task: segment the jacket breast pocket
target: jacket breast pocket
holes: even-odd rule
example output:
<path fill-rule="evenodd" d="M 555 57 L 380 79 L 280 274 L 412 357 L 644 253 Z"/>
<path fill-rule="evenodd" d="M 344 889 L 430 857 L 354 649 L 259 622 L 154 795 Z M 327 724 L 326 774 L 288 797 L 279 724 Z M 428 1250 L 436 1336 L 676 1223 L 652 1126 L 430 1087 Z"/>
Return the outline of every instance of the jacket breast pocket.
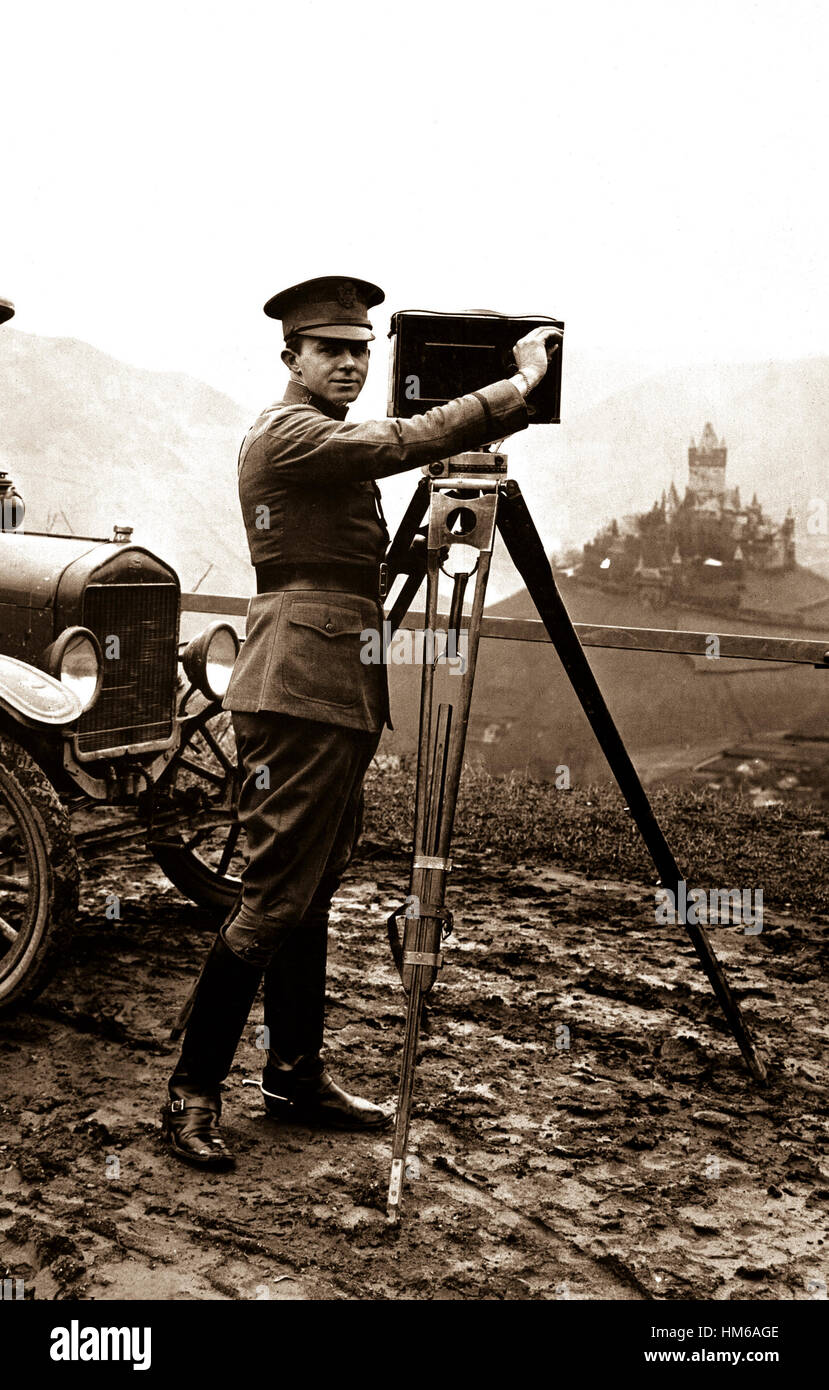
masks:
<path fill-rule="evenodd" d="M 282 683 L 287 692 L 297 698 L 344 707 L 353 705 L 360 699 L 368 670 L 361 661 L 362 642 L 360 636 L 365 627 L 365 612 L 358 606 L 339 601 L 296 599 L 286 605 L 282 657 Z"/>

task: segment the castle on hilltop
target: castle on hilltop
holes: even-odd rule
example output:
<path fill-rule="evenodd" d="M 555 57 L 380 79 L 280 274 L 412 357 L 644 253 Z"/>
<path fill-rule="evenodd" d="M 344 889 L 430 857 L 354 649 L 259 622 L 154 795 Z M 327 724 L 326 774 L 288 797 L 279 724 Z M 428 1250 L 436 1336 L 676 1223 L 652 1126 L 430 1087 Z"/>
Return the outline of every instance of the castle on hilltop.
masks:
<path fill-rule="evenodd" d="M 688 452 L 688 483 L 682 500 L 673 483 L 648 512 L 611 522 L 584 547 L 580 577 L 626 588 L 650 588 L 679 599 L 710 597 L 737 605 L 747 572 L 783 572 L 796 568 L 793 516 L 790 509 L 779 526 L 765 515 L 755 493 L 750 504 L 742 506 L 738 487 L 726 486 L 727 447 L 724 439 L 718 440 L 710 422 L 705 424 L 698 446 L 692 438 Z"/>

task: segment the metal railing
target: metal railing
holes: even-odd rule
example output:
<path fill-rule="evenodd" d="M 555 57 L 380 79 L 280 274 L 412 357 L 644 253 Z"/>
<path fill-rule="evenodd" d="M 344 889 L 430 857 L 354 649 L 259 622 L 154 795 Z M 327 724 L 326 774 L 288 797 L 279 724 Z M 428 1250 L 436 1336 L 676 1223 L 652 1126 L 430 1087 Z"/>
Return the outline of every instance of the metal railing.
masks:
<path fill-rule="evenodd" d="M 756 635 L 615 626 L 575 623 L 574 627 L 583 646 L 591 647 L 707 657 L 712 654 L 712 639 L 716 639 L 716 652 L 720 659 L 746 660 L 808 665 L 820 669 L 829 669 L 829 641 Z M 481 638 L 530 642 L 550 642 L 549 636 L 541 620 L 484 616 L 481 627 Z M 242 597 L 195 593 L 183 593 L 182 611 L 227 616 L 246 616 L 248 600 Z M 422 614 L 410 611 L 401 624 L 402 628 L 417 630 L 422 624 Z"/>

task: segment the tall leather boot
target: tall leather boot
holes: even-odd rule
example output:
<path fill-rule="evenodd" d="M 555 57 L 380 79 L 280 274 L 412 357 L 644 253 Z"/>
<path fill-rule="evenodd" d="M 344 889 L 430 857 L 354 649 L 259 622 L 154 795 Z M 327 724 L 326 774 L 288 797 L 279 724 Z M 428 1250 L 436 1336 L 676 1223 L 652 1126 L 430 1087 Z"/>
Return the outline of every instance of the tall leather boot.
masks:
<path fill-rule="evenodd" d="M 262 967 L 245 962 L 227 946 L 220 931 L 211 947 L 194 994 L 179 1061 L 169 1083 L 170 1102 L 162 1112 L 162 1134 L 170 1150 L 183 1161 L 214 1170 L 230 1168 L 234 1162 L 220 1135 L 219 1122 L 221 1111 L 220 1087 L 230 1068 L 262 976 Z"/>
<path fill-rule="evenodd" d="M 324 1029 L 328 919 L 327 914 L 308 914 L 266 970 L 264 980 L 264 1014 L 268 1043 L 268 1055 L 261 1084 L 267 1113 L 274 1118 L 289 1119 L 316 1127 L 332 1127 L 346 1129 L 383 1129 L 391 1123 L 391 1116 L 369 1101 L 350 1095 L 336 1084 L 326 1069 L 321 1055 Z"/>
<path fill-rule="evenodd" d="M 328 931 L 328 913 L 309 913 L 288 937 L 278 955 L 274 957 L 265 970 L 263 983 L 264 1013 L 268 1051 L 283 1057 L 291 1057 L 320 1052 L 323 1047 L 325 1007 Z"/>

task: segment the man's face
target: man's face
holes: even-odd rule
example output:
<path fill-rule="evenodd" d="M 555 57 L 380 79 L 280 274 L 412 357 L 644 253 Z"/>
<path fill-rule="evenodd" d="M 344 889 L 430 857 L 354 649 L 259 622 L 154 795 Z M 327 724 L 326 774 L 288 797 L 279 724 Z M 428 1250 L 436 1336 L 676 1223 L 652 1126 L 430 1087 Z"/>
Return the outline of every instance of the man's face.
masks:
<path fill-rule="evenodd" d="M 344 406 L 356 400 L 365 382 L 369 363 L 368 343 L 361 341 L 301 337 L 296 352 L 286 347 L 281 357 L 293 374 L 309 391 L 333 404 Z"/>

